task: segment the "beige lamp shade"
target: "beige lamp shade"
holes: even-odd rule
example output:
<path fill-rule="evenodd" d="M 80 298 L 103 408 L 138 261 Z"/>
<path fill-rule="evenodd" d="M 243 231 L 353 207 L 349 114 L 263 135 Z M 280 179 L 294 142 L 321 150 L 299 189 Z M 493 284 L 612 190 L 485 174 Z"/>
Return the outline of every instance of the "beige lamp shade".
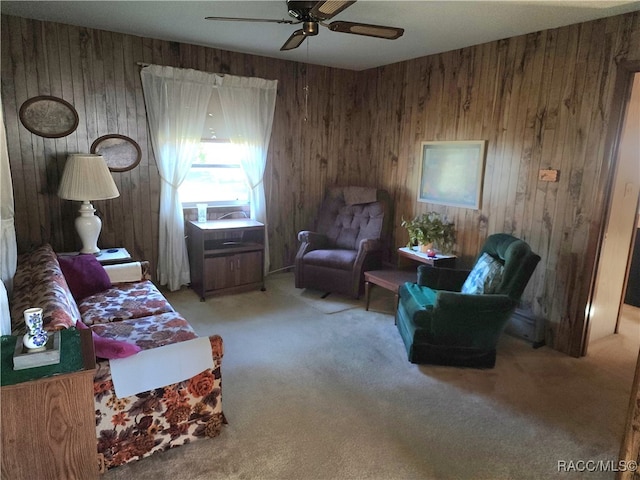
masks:
<path fill-rule="evenodd" d="M 68 157 L 58 191 L 58 196 L 63 199 L 81 201 L 104 200 L 114 198 L 119 196 L 119 192 L 108 168 L 102 156 L 95 154 L 71 154 Z"/>
<path fill-rule="evenodd" d="M 79 253 L 99 255 L 101 251 L 97 244 L 102 225 L 100 218 L 95 215 L 95 210 L 90 202 L 94 200 L 104 200 L 119 197 L 119 192 L 108 168 L 102 156 L 95 154 L 73 154 L 68 156 L 58 191 L 58 197 L 69 200 L 81 201 L 80 215 L 75 220 L 76 229 L 82 241 L 83 246 Z"/>

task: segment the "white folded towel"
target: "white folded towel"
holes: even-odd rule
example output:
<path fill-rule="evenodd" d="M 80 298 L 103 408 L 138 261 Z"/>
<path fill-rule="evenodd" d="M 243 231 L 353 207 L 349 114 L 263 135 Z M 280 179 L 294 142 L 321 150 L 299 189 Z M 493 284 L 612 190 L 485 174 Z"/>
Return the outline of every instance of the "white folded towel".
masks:
<path fill-rule="evenodd" d="M 130 262 L 122 264 L 110 265 L 104 267 L 112 283 L 134 282 L 142 280 L 142 268 L 140 262 Z"/>

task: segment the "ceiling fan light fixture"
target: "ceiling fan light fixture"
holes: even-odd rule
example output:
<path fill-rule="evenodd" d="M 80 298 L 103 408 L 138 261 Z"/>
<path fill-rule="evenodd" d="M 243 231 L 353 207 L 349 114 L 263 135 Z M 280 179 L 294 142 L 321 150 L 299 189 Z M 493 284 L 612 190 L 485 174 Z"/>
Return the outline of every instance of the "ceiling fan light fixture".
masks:
<path fill-rule="evenodd" d="M 319 31 L 318 24 L 317 22 L 308 21 L 303 23 L 303 31 L 304 35 L 309 36 L 313 36 L 317 35 Z"/>

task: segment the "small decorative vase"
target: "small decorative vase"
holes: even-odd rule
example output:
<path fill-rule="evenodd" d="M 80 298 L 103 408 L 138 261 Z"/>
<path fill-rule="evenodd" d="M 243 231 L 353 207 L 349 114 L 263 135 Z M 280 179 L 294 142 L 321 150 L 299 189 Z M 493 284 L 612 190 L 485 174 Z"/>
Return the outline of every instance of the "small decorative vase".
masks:
<path fill-rule="evenodd" d="M 435 258 L 437 254 L 435 249 L 431 248 L 428 248 L 426 252 L 427 256 L 431 258 Z"/>
<path fill-rule="evenodd" d="M 28 351 L 31 352 L 40 351 L 45 349 L 48 338 L 47 332 L 43 328 L 43 308 L 28 308 L 23 314 L 28 331 L 23 337 L 23 344 Z"/>

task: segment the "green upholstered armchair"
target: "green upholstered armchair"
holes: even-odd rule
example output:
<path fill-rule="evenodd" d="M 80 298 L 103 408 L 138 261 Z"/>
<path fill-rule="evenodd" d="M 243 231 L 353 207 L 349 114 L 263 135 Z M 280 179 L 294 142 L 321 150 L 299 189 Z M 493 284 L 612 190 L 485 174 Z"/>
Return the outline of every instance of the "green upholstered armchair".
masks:
<path fill-rule="evenodd" d="M 497 342 L 515 309 L 540 257 L 531 251 L 527 243 L 507 234 L 495 234 L 488 237 L 471 271 L 436 268 L 425 265 L 418 266 L 417 283 L 406 283 L 400 287 L 396 323 L 407 350 L 410 362 L 421 364 L 425 363 L 485 368 L 494 368 Z"/>

